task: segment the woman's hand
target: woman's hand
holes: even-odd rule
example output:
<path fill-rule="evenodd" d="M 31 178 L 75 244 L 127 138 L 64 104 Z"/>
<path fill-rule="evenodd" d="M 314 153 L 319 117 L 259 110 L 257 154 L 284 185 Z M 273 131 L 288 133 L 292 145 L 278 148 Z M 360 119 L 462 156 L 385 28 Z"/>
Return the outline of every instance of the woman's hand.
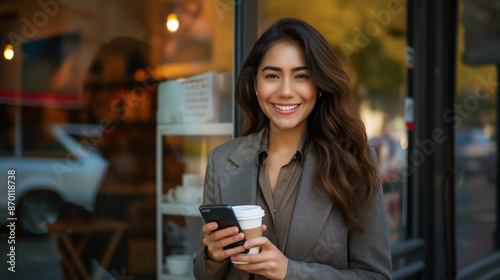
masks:
<path fill-rule="evenodd" d="M 248 249 L 254 247 L 261 246 L 261 252 L 257 254 L 235 255 L 230 257 L 232 261 L 243 262 L 250 262 L 247 264 L 234 264 L 239 269 L 244 270 L 250 273 L 261 275 L 270 279 L 285 279 L 288 263 L 288 258 L 271 242 L 265 237 L 258 237 L 245 242 L 244 247 Z"/>
<path fill-rule="evenodd" d="M 244 246 L 240 246 L 224 250 L 224 247 L 239 241 L 244 238 L 244 233 L 239 233 L 238 227 L 229 227 L 221 230 L 217 230 L 218 226 L 217 222 L 212 222 L 204 225 L 202 229 L 205 235 L 203 242 L 207 247 L 209 256 L 212 260 L 217 261 L 222 261 L 227 258 L 233 255 L 243 252 L 246 248 Z"/>

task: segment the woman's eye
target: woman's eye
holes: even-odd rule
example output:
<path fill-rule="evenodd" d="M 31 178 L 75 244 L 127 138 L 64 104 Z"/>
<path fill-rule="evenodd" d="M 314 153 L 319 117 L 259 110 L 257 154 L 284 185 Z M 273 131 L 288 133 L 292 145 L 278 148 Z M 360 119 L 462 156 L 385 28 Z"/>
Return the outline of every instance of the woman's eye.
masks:
<path fill-rule="evenodd" d="M 304 79 L 308 78 L 308 76 L 304 74 L 300 74 L 295 77 L 299 79 Z"/>
<path fill-rule="evenodd" d="M 266 78 L 269 79 L 273 79 L 278 78 L 278 76 L 274 74 L 270 74 L 266 75 Z"/>

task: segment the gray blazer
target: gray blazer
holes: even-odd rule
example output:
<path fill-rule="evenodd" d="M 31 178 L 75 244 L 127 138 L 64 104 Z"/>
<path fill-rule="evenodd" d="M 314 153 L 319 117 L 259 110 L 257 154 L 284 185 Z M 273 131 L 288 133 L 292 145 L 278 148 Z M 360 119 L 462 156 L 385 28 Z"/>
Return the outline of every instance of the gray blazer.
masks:
<path fill-rule="evenodd" d="M 286 255 L 289 259 L 286 279 L 316 279 L 320 280 L 331 279 L 391 279 L 391 253 L 382 187 L 373 201 L 369 204 L 366 219 L 363 223 L 365 234 L 356 234 L 348 231 L 340 210 L 332 201 L 322 187 L 314 188 L 312 179 L 315 163 L 313 152 L 308 150 L 305 157 L 304 167 L 290 229 L 286 250 Z M 212 150 L 209 156 L 205 180 L 203 204 L 229 204 L 233 205 L 256 204 L 256 196 L 258 184 L 258 175 L 257 156 L 264 130 L 257 133 L 234 139 Z M 196 279 L 212 280 L 217 279 L 228 279 L 232 280 L 249 279 L 250 274 L 234 267 L 230 261 L 218 263 L 208 260 L 204 248 L 194 261 L 194 272 Z"/>

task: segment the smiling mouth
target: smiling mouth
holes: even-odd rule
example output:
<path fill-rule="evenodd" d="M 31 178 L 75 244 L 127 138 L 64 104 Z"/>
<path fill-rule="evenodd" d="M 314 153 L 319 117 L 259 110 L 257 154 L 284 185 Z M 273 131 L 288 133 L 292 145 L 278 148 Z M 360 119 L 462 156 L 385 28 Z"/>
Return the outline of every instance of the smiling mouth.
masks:
<path fill-rule="evenodd" d="M 273 104 L 274 107 L 280 110 L 286 111 L 296 109 L 299 105 L 283 106 L 275 104 Z"/>

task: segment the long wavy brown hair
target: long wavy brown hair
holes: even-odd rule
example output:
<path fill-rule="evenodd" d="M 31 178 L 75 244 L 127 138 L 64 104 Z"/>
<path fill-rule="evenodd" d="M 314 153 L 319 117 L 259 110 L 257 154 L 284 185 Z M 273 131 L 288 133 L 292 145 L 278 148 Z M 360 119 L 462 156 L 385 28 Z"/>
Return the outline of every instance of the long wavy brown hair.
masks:
<path fill-rule="evenodd" d="M 235 93 L 236 100 L 246 114 L 242 134 L 246 135 L 257 132 L 269 125 L 269 120 L 260 108 L 255 94 L 254 83 L 258 68 L 264 55 L 268 49 L 278 42 L 289 41 L 299 42 L 304 54 L 306 65 L 314 82 L 321 93 L 321 97 L 317 99 L 315 106 L 308 118 L 308 138 L 313 147 L 317 164 L 313 179 L 316 185 L 323 186 L 334 202 L 340 207 L 344 220 L 351 231 L 359 233 L 363 232 L 362 219 L 366 211 L 366 205 L 369 201 L 370 194 L 374 195 L 378 190 L 380 184 L 375 164 L 371 160 L 370 150 L 367 145 L 367 138 L 365 128 L 352 97 L 350 80 L 343 68 L 333 49 L 318 31 L 302 20 L 291 18 L 285 18 L 277 21 L 258 39 L 242 67 L 236 84 Z"/>

